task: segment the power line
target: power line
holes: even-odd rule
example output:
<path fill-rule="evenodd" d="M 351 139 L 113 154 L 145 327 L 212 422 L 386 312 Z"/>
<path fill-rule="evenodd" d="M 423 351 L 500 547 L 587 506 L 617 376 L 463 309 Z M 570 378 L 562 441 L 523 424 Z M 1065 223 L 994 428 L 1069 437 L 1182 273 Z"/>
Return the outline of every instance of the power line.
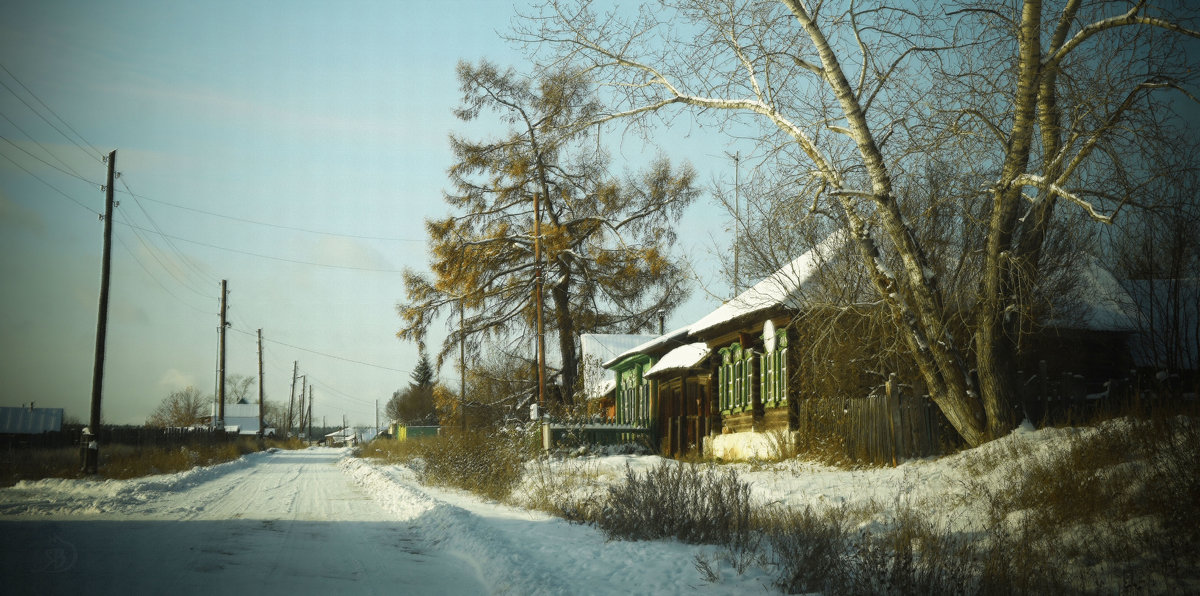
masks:
<path fill-rule="evenodd" d="M 202 278 L 207 277 L 207 282 L 213 282 L 217 281 L 216 277 L 205 272 L 196 265 L 168 238 L 163 233 L 161 228 L 133 193 L 123 175 L 120 179 L 122 184 L 130 195 L 139 209 L 160 236 L 162 235 L 171 249 L 180 260 Z"/>
<path fill-rule="evenodd" d="M 313 234 L 357 239 L 408 242 L 424 242 L 424 239 L 418 239 L 349 234 L 310 229 L 267 222 L 234 216 L 177 204 L 141 195 L 135 195 L 128 193 L 135 197 L 170 207 L 244 223 Z"/>
<path fill-rule="evenodd" d="M 117 239 L 122 246 L 134 259 L 148 276 L 152 279 L 168 294 L 180 303 L 197 312 L 203 314 L 211 314 L 209 312 L 194 306 L 181 298 L 173 292 L 156 276 L 151 271 L 137 255 L 119 235 Z"/>
<path fill-rule="evenodd" d="M 71 125 L 44 102 L 5 66 L 0 62 L 0 67 L 32 97 L 43 107 L 53 115 L 60 122 L 75 134 L 79 140 L 90 147 L 95 154 L 94 158 L 102 161 L 105 154 L 85 139 Z M 32 111 L 79 149 L 87 153 L 87 149 L 81 146 L 67 135 L 18 95 L 6 84 L 0 83 L 27 106 Z"/>
<path fill-rule="evenodd" d="M 369 268 L 321 263 L 268 255 L 235 249 L 180 237 L 136 226 L 127 223 L 126 225 L 148 232 L 157 234 L 167 238 L 220 250 L 278 261 L 335 269 L 351 270 L 382 273 L 402 273 L 402 270 Z"/>
<path fill-rule="evenodd" d="M 7 142 L 14 147 L 46 165 L 62 173 L 73 177 L 98 187 L 102 185 L 84 177 L 59 158 L 31 136 L 19 126 L 4 114 L 0 112 L 0 117 L 3 117 L 46 153 L 59 162 L 63 166 L 67 168 L 66 170 L 48 162 L 22 147 L 15 142 L 1 135 L 0 138 Z"/>
<path fill-rule="evenodd" d="M 75 204 L 98 216 L 102 217 L 102 214 L 98 211 L 89 207 L 39 176 L 23 166 L 18 162 L 7 155 L 0 153 L 0 155 L 28 174 L 44 184 Z"/>
<path fill-rule="evenodd" d="M 390 371 L 410 374 L 411 371 L 404 370 L 361 361 L 334 355 L 286 343 L 278 340 L 264 339 L 264 341 L 314 354 L 348 362 Z M 234 331 L 249 335 L 253 335 L 248 332 L 239 330 L 235 328 Z"/>
<path fill-rule="evenodd" d="M 212 298 L 212 296 L 201 291 L 190 285 L 187 281 L 175 273 L 174 269 L 166 264 L 159 255 L 160 250 L 141 234 L 138 227 L 130 223 L 127 216 L 122 211 L 122 217 L 125 221 L 119 222 L 132 229 L 141 244 L 151 249 L 149 253 L 154 260 L 177 282 L 192 293 L 204 298 Z"/>

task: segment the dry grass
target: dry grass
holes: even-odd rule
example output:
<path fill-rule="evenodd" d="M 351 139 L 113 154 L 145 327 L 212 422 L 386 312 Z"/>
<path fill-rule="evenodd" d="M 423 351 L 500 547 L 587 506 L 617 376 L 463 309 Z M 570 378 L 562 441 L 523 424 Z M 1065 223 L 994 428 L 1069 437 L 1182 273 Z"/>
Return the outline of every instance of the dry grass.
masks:
<path fill-rule="evenodd" d="M 142 448 L 120 445 L 113 445 L 100 451 L 99 473 L 105 478 L 122 479 L 177 472 L 187 470 L 197 466 L 206 466 L 235 460 L 246 454 L 258 451 L 258 444 L 252 439 L 240 439 L 236 441 L 220 444 L 174 447 L 176 448 Z"/>
<path fill-rule="evenodd" d="M 526 462 L 519 491 L 515 491 L 509 499 L 514 505 L 547 512 L 573 522 L 584 522 L 595 517 L 599 509 L 604 489 L 599 484 L 595 458 L 570 458 L 552 462 L 551 456 L 542 456 Z"/>
<path fill-rule="evenodd" d="M 468 490 L 495 500 L 507 499 L 515 486 L 520 482 L 524 462 L 535 455 L 533 439 L 529 433 L 487 429 L 465 431 L 445 431 L 439 436 L 402 441 L 386 440 L 373 441 L 364 448 L 361 455 L 409 465 L 416 471 L 423 482 Z"/>
<path fill-rule="evenodd" d="M 77 448 L 65 447 L 49 449 L 30 449 L 12 450 L 0 456 L 0 487 L 11 486 L 22 480 L 34 480 L 44 478 L 72 478 L 77 476 L 80 468 L 79 452 Z"/>
<path fill-rule="evenodd" d="M 101 478 L 124 479 L 183 471 L 198 466 L 212 465 L 237 459 L 243 455 L 260 450 L 256 439 L 247 438 L 227 443 L 174 447 L 140 447 L 125 445 L 109 445 L 101 449 L 98 470 Z M 22 480 L 35 480 L 45 478 L 76 478 L 82 476 L 80 472 L 81 462 L 78 448 L 65 447 L 50 449 L 29 449 L 10 452 L 6 456 L 0 469 L 0 486 L 11 486 Z M 263 446 L 285 449 L 302 448 L 302 444 L 294 439 L 290 441 L 266 440 Z"/>

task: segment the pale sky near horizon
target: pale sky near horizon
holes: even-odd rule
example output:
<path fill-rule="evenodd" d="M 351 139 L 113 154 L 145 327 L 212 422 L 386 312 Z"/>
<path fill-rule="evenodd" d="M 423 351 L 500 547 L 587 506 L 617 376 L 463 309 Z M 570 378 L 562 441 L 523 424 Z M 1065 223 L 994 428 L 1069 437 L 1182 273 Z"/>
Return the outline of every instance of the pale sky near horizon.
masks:
<path fill-rule="evenodd" d="M 230 283 L 227 372 L 257 375 L 255 329 L 264 329 L 266 399 L 287 404 L 293 361 L 315 386 L 315 418 L 369 424 L 393 391 L 406 385 L 417 348 L 394 337 L 400 325 L 394 305 L 404 298 L 401 269 L 428 270 L 423 219 L 446 214 L 441 195 L 452 160 L 446 135 L 467 130 L 451 113 L 460 98 L 453 68 L 458 60 L 488 60 L 521 69 L 526 60 L 500 37 L 514 15 L 513 3 L 462 0 L 451 2 L 66 2 L 12 2 L 0 12 L 0 62 L 12 74 L 0 72 L 0 153 L 0 350 L 0 406 L 64 407 L 69 418 L 87 420 L 97 308 L 105 167 L 99 156 L 116 148 L 118 214 L 114 230 L 112 288 L 103 412 L 106 423 L 140 424 L 169 392 L 192 384 L 207 395 L 214 390 L 219 282 Z M 691 256 L 704 284 L 725 292 L 709 255 L 715 241 L 728 241 L 726 216 L 705 197 L 686 214 L 678 250 Z M 678 136 L 663 151 L 693 161 L 703 185 L 714 177 L 732 177 L 728 145 Z M 668 320 L 668 327 L 690 323 L 718 305 L 717 300 L 698 288 L 692 300 Z M 621 142 L 632 168 L 645 149 L 639 138 Z M 22 100 L 63 130 L 61 135 Z"/>

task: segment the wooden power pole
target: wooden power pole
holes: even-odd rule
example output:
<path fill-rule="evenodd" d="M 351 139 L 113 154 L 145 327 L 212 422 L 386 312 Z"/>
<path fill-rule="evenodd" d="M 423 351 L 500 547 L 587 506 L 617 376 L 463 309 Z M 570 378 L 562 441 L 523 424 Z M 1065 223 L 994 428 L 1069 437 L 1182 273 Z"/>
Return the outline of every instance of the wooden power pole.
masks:
<path fill-rule="evenodd" d="M 106 197 L 104 216 L 101 275 L 92 387 L 89 425 L 83 434 L 81 442 L 83 470 L 85 474 L 95 474 L 98 470 L 98 437 L 101 421 L 101 408 L 105 354 L 109 295 L 111 262 L 111 244 L 114 196 L 115 162 L 116 150 L 112 150 L 107 158 Z"/>
<path fill-rule="evenodd" d="M 227 311 L 227 280 L 221 280 L 220 309 L 219 346 L 219 360 L 217 397 L 218 405 L 217 427 L 223 429 L 224 425 L 226 346 L 226 329 L 229 324 L 226 319 Z"/>
<path fill-rule="evenodd" d="M 312 415 L 313 391 L 313 386 L 308 386 L 309 393 L 309 397 L 307 406 L 308 408 L 308 416 L 307 414 L 308 427 L 307 436 L 311 437 Z"/>
<path fill-rule="evenodd" d="M 264 417 L 264 397 L 263 374 L 263 356 L 262 329 L 257 329 L 258 347 L 258 390 L 259 396 L 258 407 L 258 435 L 260 438 L 265 436 Z"/>
<path fill-rule="evenodd" d="M 298 361 L 294 361 L 293 375 L 290 394 L 288 416 L 286 422 L 285 438 L 290 439 L 291 437 L 293 418 L 293 409 L 295 401 L 295 387 L 298 370 Z"/>
<path fill-rule="evenodd" d="M 535 268 L 536 317 L 537 329 L 537 349 L 538 401 L 539 411 L 543 411 L 545 407 L 545 359 L 544 336 L 543 304 L 543 271 L 541 261 L 541 242 L 539 193 L 534 193 L 534 246 Z"/>
<path fill-rule="evenodd" d="M 305 415 L 305 394 L 307 390 L 306 379 L 306 375 L 300 375 L 301 387 L 298 410 L 299 422 L 298 429 L 301 434 L 305 433 L 305 424 L 306 420 Z M 304 436 L 307 440 L 307 435 Z"/>

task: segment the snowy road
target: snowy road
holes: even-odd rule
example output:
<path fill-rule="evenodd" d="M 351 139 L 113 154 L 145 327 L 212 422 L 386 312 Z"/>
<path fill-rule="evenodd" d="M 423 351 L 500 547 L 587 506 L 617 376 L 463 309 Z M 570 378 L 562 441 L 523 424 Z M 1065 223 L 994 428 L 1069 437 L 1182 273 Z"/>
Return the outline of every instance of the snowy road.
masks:
<path fill-rule="evenodd" d="M 771 580 L 760 573 L 735 574 L 722 563 L 721 581 L 706 582 L 695 567 L 696 556 L 712 557 L 716 547 L 681 544 L 675 541 L 629 542 L 609 541 L 594 527 L 571 524 L 546 514 L 488 501 L 470 494 L 420 485 L 410 468 L 355 459 L 344 448 L 254 453 L 233 462 L 171 474 L 124 481 L 47 479 L 0 490 L 0 594 L 209 594 L 220 592 L 302 595 L 307 594 L 733 594 L 762 593 Z"/>
<path fill-rule="evenodd" d="M 255 455 L 237 462 L 144 482 L 80 483 L 76 481 L 47 482 L 7 490 L 0 507 L 0 592 L 7 594 L 212 593 L 214 589 L 260 594 L 307 594 L 341 592 L 359 594 L 442 593 L 477 594 L 489 591 L 471 565 L 452 553 L 435 548 L 412 521 L 385 509 L 337 463 L 346 455 L 342 451 L 321 449 Z"/>

